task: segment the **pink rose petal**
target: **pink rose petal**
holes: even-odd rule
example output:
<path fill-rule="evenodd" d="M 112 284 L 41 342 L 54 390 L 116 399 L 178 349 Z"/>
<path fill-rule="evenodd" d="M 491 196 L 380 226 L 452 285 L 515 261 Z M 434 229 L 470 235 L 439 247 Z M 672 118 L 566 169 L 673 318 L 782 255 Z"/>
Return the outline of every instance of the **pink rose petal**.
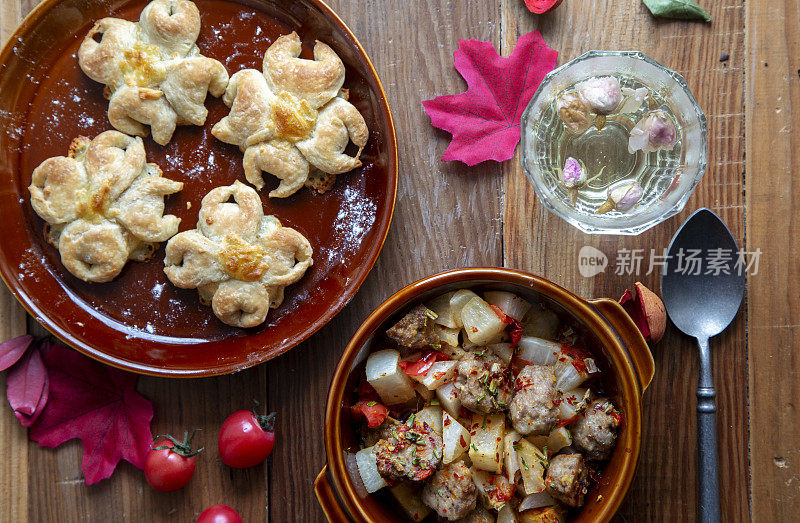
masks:
<path fill-rule="evenodd" d="M 27 352 L 9 371 L 7 377 L 7 398 L 14 411 L 29 416 L 35 412 L 43 394 L 46 378 L 46 370 L 38 348 Z"/>
<path fill-rule="evenodd" d="M 6 370 L 19 360 L 34 340 L 33 336 L 26 334 L 9 340 L 2 343 L 0 343 L 0 371 Z"/>

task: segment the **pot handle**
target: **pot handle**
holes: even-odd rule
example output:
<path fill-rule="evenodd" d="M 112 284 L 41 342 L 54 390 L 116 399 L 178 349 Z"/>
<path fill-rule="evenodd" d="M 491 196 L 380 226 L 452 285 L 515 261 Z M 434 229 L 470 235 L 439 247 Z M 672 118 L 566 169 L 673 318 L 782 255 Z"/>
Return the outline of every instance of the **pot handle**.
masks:
<path fill-rule="evenodd" d="M 619 303 L 607 298 L 588 300 L 595 306 L 606 320 L 618 333 L 621 339 L 627 347 L 632 363 L 637 372 L 642 393 L 646 390 L 653 378 L 655 370 L 654 359 L 646 341 L 639 330 Z"/>
<path fill-rule="evenodd" d="M 328 521 L 332 523 L 343 523 L 351 521 L 343 510 L 334 492 L 327 473 L 328 465 L 326 464 L 316 478 L 314 484 L 314 490 L 319 503 Z"/>

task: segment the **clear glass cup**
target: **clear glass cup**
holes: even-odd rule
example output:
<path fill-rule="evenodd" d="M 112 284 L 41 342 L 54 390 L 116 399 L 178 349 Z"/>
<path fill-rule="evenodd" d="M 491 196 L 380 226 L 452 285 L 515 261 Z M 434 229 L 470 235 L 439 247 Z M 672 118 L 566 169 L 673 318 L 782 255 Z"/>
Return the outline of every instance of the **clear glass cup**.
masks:
<path fill-rule="evenodd" d="M 705 172 L 707 164 L 707 123 L 706 118 L 683 77 L 640 52 L 616 51 L 590 51 L 548 73 L 538 88 L 521 119 L 522 148 L 521 161 L 526 175 L 544 206 L 549 210 L 586 233 L 636 235 L 680 212 Z M 620 140 L 625 140 L 629 129 L 610 118 L 602 133 L 589 129 L 577 139 L 571 136 L 570 148 L 588 152 L 590 177 L 605 160 L 622 173 L 616 181 L 614 172 L 601 173 L 601 182 L 612 186 L 625 178 L 626 161 L 643 163 L 649 167 L 643 180 L 644 196 L 633 208 L 625 212 L 615 211 L 603 214 L 595 213 L 596 207 L 574 199 L 560 181 L 560 175 L 554 168 L 554 158 L 561 164 L 563 152 L 562 140 L 554 134 L 554 100 L 565 89 L 593 76 L 615 76 L 623 86 L 642 84 L 658 94 L 659 100 L 667 105 L 677 123 L 678 139 L 674 153 L 669 155 L 661 151 L 628 153 L 626 141 L 624 150 L 604 151 L 605 143 L 616 143 L 615 149 L 620 149 Z M 607 192 L 603 184 L 603 196 Z"/>

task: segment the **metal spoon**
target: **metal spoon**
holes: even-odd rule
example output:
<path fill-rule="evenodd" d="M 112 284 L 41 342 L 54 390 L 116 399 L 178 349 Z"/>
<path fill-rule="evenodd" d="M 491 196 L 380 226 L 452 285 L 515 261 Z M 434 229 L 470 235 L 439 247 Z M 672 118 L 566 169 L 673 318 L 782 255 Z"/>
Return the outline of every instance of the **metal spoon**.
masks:
<path fill-rule="evenodd" d="M 662 271 L 661 287 L 664 304 L 670 318 L 677 328 L 686 334 L 698 338 L 700 370 L 697 397 L 699 465 L 699 512 L 701 523 L 720 522 L 715 392 L 712 377 L 709 338 L 722 332 L 731 322 L 739 309 L 745 289 L 745 275 L 742 265 L 738 263 L 739 251 L 735 239 L 723 221 L 709 209 L 702 208 L 689 217 L 673 238 L 668 250 L 668 257 Z M 699 271 L 687 260 L 696 249 L 702 250 L 695 256 L 702 261 Z M 721 253 L 731 257 L 712 270 L 710 260 L 715 257 L 719 260 Z"/>

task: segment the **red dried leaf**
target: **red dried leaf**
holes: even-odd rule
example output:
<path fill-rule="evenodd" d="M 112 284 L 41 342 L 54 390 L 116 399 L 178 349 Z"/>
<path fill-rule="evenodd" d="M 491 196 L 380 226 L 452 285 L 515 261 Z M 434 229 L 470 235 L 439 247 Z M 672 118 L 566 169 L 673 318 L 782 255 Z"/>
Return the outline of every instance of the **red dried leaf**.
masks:
<path fill-rule="evenodd" d="M 648 341 L 650 337 L 650 330 L 648 325 L 646 316 L 640 302 L 630 290 L 626 290 L 622 297 L 620 298 L 619 303 L 628 314 L 641 332 L 643 337 Z"/>
<path fill-rule="evenodd" d="M 54 345 L 42 356 L 48 371 L 50 398 L 39 418 L 30 430 L 30 439 L 38 442 L 41 446 L 54 447 L 74 438 L 80 438 L 83 443 L 82 469 L 87 486 L 110 476 L 121 458 L 142 469 L 146 455 L 152 444 L 150 425 L 153 415 L 152 403 L 135 391 L 137 376 L 99 363 L 61 345 Z"/>
<path fill-rule="evenodd" d="M 505 58 L 498 55 L 491 43 L 474 40 L 459 40 L 459 49 L 455 51 L 455 67 L 467 82 L 468 90 L 462 94 L 442 96 L 422 102 L 431 120 L 432 125 L 453 134 L 452 140 L 442 158 L 446 161 L 459 160 L 470 166 L 488 160 L 504 161 L 512 157 L 520 136 L 520 117 L 545 75 L 556 66 L 557 52 L 548 47 L 537 30 L 520 37 L 511 55 Z"/>
<path fill-rule="evenodd" d="M 561 4 L 562 0 L 524 0 L 526 7 L 532 12 L 536 14 L 543 14 L 549 12 L 553 10 Z"/>
<path fill-rule="evenodd" d="M 7 398 L 15 412 L 30 416 L 34 413 L 44 392 L 46 377 L 46 372 L 39 349 L 35 347 L 27 352 L 9 371 L 7 377 Z"/>
<path fill-rule="evenodd" d="M 20 424 L 24 427 L 29 427 L 34 424 L 41 414 L 49 399 L 49 380 L 45 372 L 45 381 L 42 393 L 36 406 L 33 413 L 29 415 L 16 411 L 14 413 Z"/>
<path fill-rule="evenodd" d="M 19 360 L 28 348 L 34 339 L 33 336 L 26 334 L 6 341 L 0 344 L 0 371 L 6 370 Z"/>

